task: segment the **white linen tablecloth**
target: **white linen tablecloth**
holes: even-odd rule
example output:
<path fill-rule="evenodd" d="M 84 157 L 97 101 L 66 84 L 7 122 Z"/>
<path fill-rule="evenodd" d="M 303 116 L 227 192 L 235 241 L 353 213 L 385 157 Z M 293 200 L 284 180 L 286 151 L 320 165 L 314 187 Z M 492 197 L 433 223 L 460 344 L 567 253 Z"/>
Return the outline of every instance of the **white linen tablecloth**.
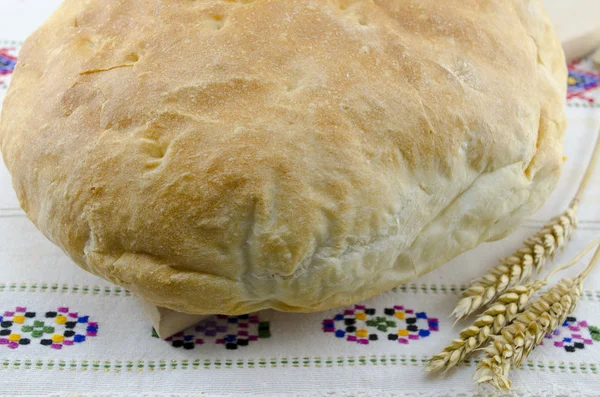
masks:
<path fill-rule="evenodd" d="M 459 257 L 439 270 L 359 305 L 313 314 L 290 314 L 268 311 L 235 318 L 215 317 L 165 342 L 153 336 L 152 329 L 138 299 L 125 290 L 81 270 L 38 232 L 20 209 L 3 163 L 0 167 L 0 395 L 202 395 L 219 396 L 249 394 L 268 396 L 453 396 L 488 395 L 489 390 L 473 387 L 471 379 L 475 363 L 473 359 L 444 378 L 423 373 L 423 361 L 444 347 L 459 331 L 447 317 L 457 300 L 463 284 L 514 251 L 524 239 L 568 206 L 590 156 L 600 125 L 600 70 L 585 61 L 571 65 L 565 154 L 568 158 L 559 186 L 543 208 L 508 238 L 484 245 Z M 600 267 L 586 280 L 584 294 L 576 311 L 560 329 L 531 355 L 529 362 L 512 373 L 514 396 L 600 396 Z M 57 7 L 59 0 L 0 0 L 0 101 L 5 93 L 22 40 Z M 600 234 L 600 169 L 597 169 L 580 206 L 580 225 L 567 249 L 553 263 L 566 262 Z M 586 266 L 582 264 L 564 273 L 573 274 Z"/>

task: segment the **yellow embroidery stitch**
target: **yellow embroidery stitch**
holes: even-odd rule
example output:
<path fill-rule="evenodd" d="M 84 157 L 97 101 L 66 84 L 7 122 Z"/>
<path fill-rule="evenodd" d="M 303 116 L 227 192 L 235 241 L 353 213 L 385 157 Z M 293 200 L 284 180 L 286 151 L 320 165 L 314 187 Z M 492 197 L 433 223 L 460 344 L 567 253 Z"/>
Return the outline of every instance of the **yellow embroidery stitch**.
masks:
<path fill-rule="evenodd" d="M 363 338 L 368 336 L 368 331 L 365 329 L 361 329 L 357 331 L 356 330 L 356 335 L 359 337 Z"/>
<path fill-rule="evenodd" d="M 64 341 L 64 337 L 63 335 L 55 334 L 52 337 L 52 341 L 56 343 L 60 343 Z"/>
<path fill-rule="evenodd" d="M 404 320 L 405 318 L 405 313 L 403 312 L 398 312 L 394 313 L 394 316 L 400 320 Z"/>

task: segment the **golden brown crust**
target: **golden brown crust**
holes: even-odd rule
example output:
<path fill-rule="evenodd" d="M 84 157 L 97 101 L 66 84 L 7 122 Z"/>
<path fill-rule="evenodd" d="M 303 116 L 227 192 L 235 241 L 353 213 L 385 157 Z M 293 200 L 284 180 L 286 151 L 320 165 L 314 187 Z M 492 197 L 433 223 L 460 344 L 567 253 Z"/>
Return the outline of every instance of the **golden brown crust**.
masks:
<path fill-rule="evenodd" d="M 561 164 L 566 70 L 560 46 L 537 1 L 425 0 L 327 1 L 227 0 L 69 0 L 25 43 L 4 107 L 0 127 L 0 145 L 22 206 L 39 229 L 85 269 L 123 285 L 159 305 L 184 312 L 237 314 L 264 308 L 292 311 L 320 310 L 368 298 L 433 269 L 482 242 L 503 236 L 541 205 L 556 184 Z"/>

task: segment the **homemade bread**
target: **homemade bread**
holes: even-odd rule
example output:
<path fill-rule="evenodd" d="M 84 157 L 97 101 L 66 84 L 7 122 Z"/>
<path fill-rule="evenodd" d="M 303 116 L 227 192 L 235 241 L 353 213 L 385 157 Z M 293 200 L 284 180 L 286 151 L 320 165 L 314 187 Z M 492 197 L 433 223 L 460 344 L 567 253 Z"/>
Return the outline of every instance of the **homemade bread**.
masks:
<path fill-rule="evenodd" d="M 478 244 L 504 236 L 542 205 L 557 183 L 562 161 L 566 68 L 560 44 L 538 0 L 314 0 L 292 1 L 270 0 L 66 0 L 50 19 L 25 42 L 1 116 L 0 145 L 22 207 L 38 228 L 84 269 L 119 284 L 162 307 L 193 314 L 237 314 L 269 308 L 287 311 L 317 311 L 366 299 L 430 271 Z"/>

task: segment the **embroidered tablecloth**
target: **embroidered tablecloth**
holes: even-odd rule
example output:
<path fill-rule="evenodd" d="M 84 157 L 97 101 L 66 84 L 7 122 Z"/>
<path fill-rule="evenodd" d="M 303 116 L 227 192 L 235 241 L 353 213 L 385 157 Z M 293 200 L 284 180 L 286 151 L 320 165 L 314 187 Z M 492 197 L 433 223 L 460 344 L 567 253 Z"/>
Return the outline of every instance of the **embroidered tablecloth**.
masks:
<path fill-rule="evenodd" d="M 0 165 L 0 395 L 156 395 L 236 395 L 365 396 L 369 395 L 448 396 L 489 395 L 487 390 L 476 389 L 470 380 L 477 359 L 470 360 L 446 377 L 435 377 L 422 372 L 425 360 L 444 347 L 458 332 L 448 317 L 464 283 L 515 250 L 521 242 L 568 205 L 589 158 L 600 127 L 600 71 L 588 59 L 570 65 L 567 131 L 565 153 L 568 157 L 559 186 L 543 208 L 508 238 L 481 246 L 414 282 L 357 305 L 315 314 L 291 314 L 266 311 L 238 317 L 216 316 L 165 341 L 156 337 L 138 299 L 127 291 L 78 269 L 62 252 L 43 237 L 20 210 L 5 165 Z M 512 375 L 514 395 L 554 396 L 559 395 L 600 396 L 600 267 L 587 279 L 581 302 L 571 317 L 532 354 L 529 361 Z M 55 9 L 60 0 L 0 0 L 0 101 L 6 91 L 23 39 Z M 597 169 L 580 207 L 580 225 L 568 247 L 554 263 L 567 261 L 600 234 L 600 169 Z M 585 263 L 565 273 L 580 271 Z"/>

